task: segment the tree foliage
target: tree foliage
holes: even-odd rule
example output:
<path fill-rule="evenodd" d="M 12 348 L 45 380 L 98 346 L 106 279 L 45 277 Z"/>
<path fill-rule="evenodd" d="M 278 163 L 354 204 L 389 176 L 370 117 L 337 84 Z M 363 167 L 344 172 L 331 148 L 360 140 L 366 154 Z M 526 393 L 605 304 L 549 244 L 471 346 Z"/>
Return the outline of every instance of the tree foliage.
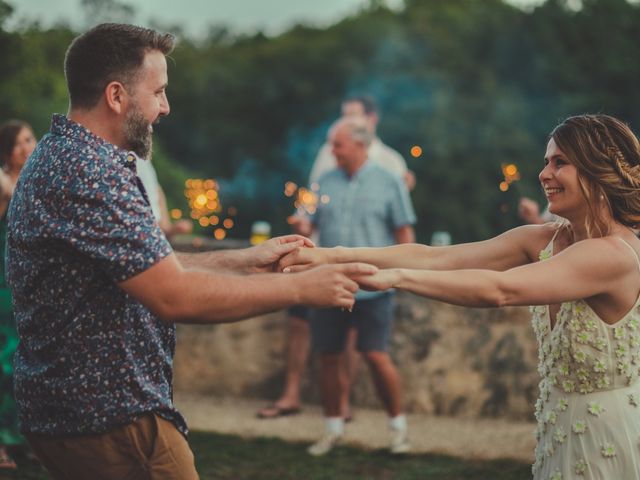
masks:
<path fill-rule="evenodd" d="M 253 220 L 269 219 L 279 234 L 286 231 L 285 217 L 292 211 L 291 201 L 281 193 L 287 179 L 304 184 L 314 157 L 339 109 L 340 100 L 349 93 L 370 93 L 378 99 L 382 112 L 380 138 L 401 152 L 419 179 L 412 196 L 418 213 L 418 238 L 427 242 L 433 230 L 450 230 L 455 242 L 482 239 L 517 224 L 515 212 L 518 196 L 525 194 L 541 199 L 537 179 L 548 133 L 565 116 L 587 112 L 603 112 L 621 117 L 636 130 L 640 124 L 640 66 L 635 55 L 640 33 L 640 5 L 622 0 L 583 0 L 579 10 L 566 0 L 550 0 L 533 10 L 524 11 L 498 0 L 406 0 L 404 9 L 392 12 L 379 1 L 325 30 L 299 25 L 276 37 L 231 34 L 223 27 L 212 27 L 207 38 L 195 39 L 183 36 L 170 62 L 169 97 L 173 111 L 157 128 L 163 158 L 157 162 L 171 203 L 179 207 L 182 181 L 190 172 L 220 180 L 222 201 L 238 208 L 236 235 L 245 236 Z M 2 116 L 21 117 L 33 122 L 40 134 L 45 131 L 51 112 L 66 110 L 66 94 L 62 72 L 63 54 L 74 33 L 63 27 L 46 30 L 34 25 L 14 33 L 0 29 L 0 109 Z M 502 163 L 516 163 L 523 178 L 504 193 L 499 190 Z M 0 28 L 11 13 L 7 3 L 0 1 Z M 423 155 L 415 159 L 408 154 L 413 144 L 422 146 Z M 94 8 L 102 8 L 105 2 L 84 0 Z M 122 13 L 128 5 L 111 0 Z"/>

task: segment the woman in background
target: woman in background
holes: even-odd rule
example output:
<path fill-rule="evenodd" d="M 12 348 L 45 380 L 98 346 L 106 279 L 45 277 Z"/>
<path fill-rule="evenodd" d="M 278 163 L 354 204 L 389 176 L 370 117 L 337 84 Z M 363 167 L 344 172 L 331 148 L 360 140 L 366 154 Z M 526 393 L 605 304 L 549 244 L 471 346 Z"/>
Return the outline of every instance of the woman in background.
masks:
<path fill-rule="evenodd" d="M 24 440 L 19 431 L 16 408 L 13 393 L 13 357 L 18 341 L 12 309 L 12 303 L 10 291 L 5 278 L 5 259 L 7 224 L 6 216 L 10 200 L 20 172 L 29 155 L 34 151 L 36 140 L 32 129 L 26 122 L 11 120 L 0 126 L 0 469 L 16 469 L 16 464 L 8 452 L 7 447 L 24 444 Z"/>

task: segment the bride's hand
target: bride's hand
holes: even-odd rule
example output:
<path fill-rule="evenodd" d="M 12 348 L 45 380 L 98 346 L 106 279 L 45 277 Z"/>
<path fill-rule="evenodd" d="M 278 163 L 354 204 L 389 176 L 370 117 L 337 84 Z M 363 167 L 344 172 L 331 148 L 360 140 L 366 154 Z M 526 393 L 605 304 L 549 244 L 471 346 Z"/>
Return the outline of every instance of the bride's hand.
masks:
<path fill-rule="evenodd" d="M 363 290 L 379 291 L 387 290 L 396 286 L 400 280 L 401 276 L 401 269 L 387 269 L 383 270 L 379 270 L 376 274 L 356 277 L 353 278 Z"/>

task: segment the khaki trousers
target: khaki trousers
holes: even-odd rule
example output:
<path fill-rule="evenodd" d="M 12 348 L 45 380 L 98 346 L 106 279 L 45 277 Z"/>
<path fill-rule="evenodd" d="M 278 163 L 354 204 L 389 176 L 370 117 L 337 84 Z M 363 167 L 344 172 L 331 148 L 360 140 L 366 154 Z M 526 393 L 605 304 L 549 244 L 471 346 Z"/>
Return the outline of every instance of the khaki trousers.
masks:
<path fill-rule="evenodd" d="M 34 452 L 51 475 L 56 480 L 198 480 L 193 454 L 186 440 L 173 424 L 154 414 L 149 414 L 134 422 L 99 435 L 65 436 L 54 437 L 35 434 L 25 435 Z"/>

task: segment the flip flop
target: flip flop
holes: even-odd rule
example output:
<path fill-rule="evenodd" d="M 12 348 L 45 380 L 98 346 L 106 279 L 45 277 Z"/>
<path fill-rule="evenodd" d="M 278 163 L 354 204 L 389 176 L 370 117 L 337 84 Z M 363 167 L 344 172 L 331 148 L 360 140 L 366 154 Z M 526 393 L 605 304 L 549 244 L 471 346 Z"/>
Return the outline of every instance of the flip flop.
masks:
<path fill-rule="evenodd" d="M 267 419 L 278 418 L 278 417 L 295 415 L 301 412 L 301 407 L 280 407 L 275 404 L 271 404 L 263 408 L 256 413 L 257 418 L 262 419 Z"/>
<path fill-rule="evenodd" d="M 2 447 L 4 448 L 0 448 L 0 470 L 14 470 L 18 468 L 16 463 L 7 452 L 6 448 Z"/>

